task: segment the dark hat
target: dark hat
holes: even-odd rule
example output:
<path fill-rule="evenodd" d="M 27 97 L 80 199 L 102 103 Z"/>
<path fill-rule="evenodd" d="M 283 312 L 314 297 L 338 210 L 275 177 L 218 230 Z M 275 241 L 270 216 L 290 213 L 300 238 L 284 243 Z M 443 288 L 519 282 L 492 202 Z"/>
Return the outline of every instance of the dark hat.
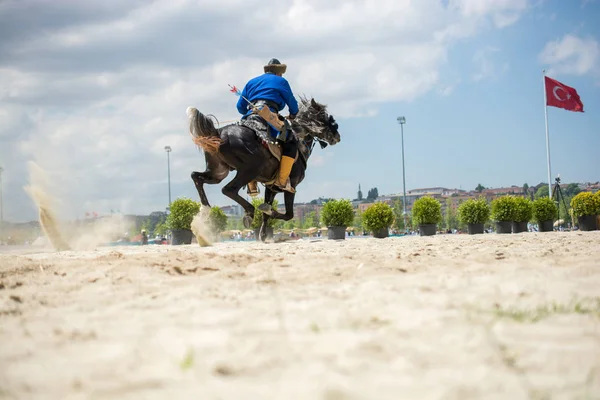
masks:
<path fill-rule="evenodd" d="M 274 58 L 272 58 L 264 67 L 264 72 L 266 73 L 270 72 L 275 73 L 280 73 L 282 74 L 286 72 L 287 66 L 286 64 L 282 64 L 278 59 Z"/>

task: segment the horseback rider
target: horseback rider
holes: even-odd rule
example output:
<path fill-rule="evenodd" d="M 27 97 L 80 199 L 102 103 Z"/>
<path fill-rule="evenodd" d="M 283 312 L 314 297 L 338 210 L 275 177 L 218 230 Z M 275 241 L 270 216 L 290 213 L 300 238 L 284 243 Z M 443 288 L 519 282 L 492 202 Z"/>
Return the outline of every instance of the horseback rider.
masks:
<path fill-rule="evenodd" d="M 298 105 L 288 81 L 282 75 L 286 72 L 287 66 L 274 57 L 264 67 L 264 74 L 251 79 L 245 86 L 237 103 L 237 109 L 243 115 L 242 119 L 247 118 L 253 111 L 248 101 L 257 106 L 268 106 L 271 111 L 277 114 L 287 105 L 289 113 L 288 119 L 293 120 L 298 112 Z M 298 147 L 297 140 L 289 128 L 279 132 L 270 124 L 268 124 L 270 133 L 273 138 L 278 140 L 282 146 L 282 154 L 278 177 L 275 181 L 275 185 L 283 190 L 294 192 L 289 180 L 289 176 L 295 160 Z M 248 193 L 253 197 L 259 194 L 256 180 L 248 183 Z"/>

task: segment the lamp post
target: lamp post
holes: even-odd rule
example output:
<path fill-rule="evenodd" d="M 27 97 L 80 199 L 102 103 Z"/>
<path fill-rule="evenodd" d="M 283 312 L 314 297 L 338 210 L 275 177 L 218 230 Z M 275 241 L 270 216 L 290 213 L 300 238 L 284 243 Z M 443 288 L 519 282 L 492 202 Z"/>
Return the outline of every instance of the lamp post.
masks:
<path fill-rule="evenodd" d="M 397 118 L 398 123 L 401 125 L 401 133 L 402 153 L 402 157 L 403 179 L 403 214 L 404 220 L 405 232 L 408 232 L 407 222 L 406 201 L 405 177 L 405 172 L 404 149 L 403 130 L 403 126 L 406 122 L 405 116 L 402 116 Z"/>
<path fill-rule="evenodd" d="M 170 146 L 165 146 L 164 149 L 166 151 L 167 155 L 168 176 L 168 193 L 169 205 L 169 209 L 170 211 L 171 201 L 171 193 L 170 174 L 170 153 L 172 150 Z"/>

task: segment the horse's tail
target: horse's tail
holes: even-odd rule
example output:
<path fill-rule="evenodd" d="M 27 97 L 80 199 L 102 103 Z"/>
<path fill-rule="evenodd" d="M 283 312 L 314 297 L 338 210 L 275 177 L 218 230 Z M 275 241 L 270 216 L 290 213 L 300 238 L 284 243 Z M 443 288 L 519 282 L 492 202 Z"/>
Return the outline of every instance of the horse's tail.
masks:
<path fill-rule="evenodd" d="M 190 133 L 194 143 L 208 153 L 217 153 L 221 144 L 221 139 L 218 131 L 215 127 L 210 117 L 206 116 L 193 107 L 187 107 L 187 113 L 190 123 Z"/>

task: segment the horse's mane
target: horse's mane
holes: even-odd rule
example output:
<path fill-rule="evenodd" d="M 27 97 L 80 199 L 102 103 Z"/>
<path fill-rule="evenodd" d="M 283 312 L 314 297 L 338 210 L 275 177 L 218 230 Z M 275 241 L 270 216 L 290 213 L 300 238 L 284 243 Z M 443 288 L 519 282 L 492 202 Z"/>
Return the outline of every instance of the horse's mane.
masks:
<path fill-rule="evenodd" d="M 325 129 L 328 119 L 327 106 L 323 104 L 316 102 L 313 98 L 309 99 L 305 96 L 301 94 L 300 98 L 299 111 L 297 117 L 294 121 L 293 126 L 301 127 L 297 133 L 300 137 L 304 136 L 306 130 L 314 134 L 319 134 Z"/>
<path fill-rule="evenodd" d="M 318 119 L 320 116 L 327 115 L 327 105 L 316 102 L 313 98 L 309 99 L 304 95 L 300 95 L 300 112 L 308 118 L 313 119 Z M 311 107 L 313 101 L 317 107 Z"/>

